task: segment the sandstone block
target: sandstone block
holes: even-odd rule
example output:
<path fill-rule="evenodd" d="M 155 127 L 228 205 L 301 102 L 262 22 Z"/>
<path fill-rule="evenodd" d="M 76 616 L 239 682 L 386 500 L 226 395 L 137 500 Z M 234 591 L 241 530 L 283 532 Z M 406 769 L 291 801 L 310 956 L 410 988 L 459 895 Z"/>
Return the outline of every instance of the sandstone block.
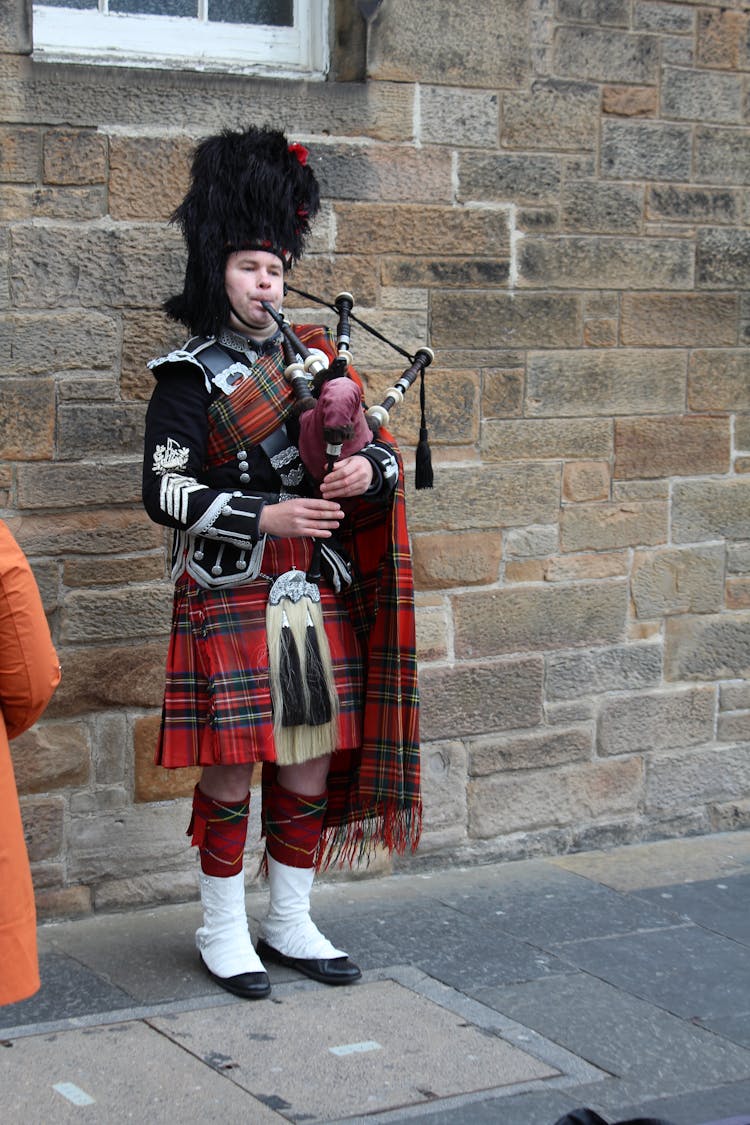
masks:
<path fill-rule="evenodd" d="M 32 50 L 32 35 L 31 30 L 32 14 L 26 5 L 4 5 L 0 11 L 0 51 L 10 54 L 30 55 Z"/>
<path fill-rule="evenodd" d="M 672 536 L 675 543 L 693 542 L 705 539 L 750 539 L 750 481 L 746 478 L 675 482 L 673 494 L 673 519 Z"/>
<path fill-rule="evenodd" d="M 383 146 L 370 147 L 337 144 L 326 146 L 323 158 L 317 170 L 322 195 L 326 198 L 399 203 L 407 199 L 414 203 L 449 204 L 453 196 L 450 162 L 442 149 Z"/>
<path fill-rule="evenodd" d="M 64 800 L 60 797 L 30 797 L 21 799 L 21 810 L 28 856 L 31 863 L 36 863 L 58 857 L 62 850 L 64 839 L 63 829 L 65 806 Z"/>
<path fill-rule="evenodd" d="M 73 642 L 98 643 L 123 639 L 162 635 L 169 631 L 171 617 L 172 591 L 165 583 L 151 586 L 131 587 L 125 590 L 99 591 L 72 591 L 66 595 L 61 620 L 61 641 L 65 644 Z"/>
<path fill-rule="evenodd" d="M 502 555 L 502 539 L 499 531 L 464 531 L 462 532 L 415 535 L 412 544 L 415 581 L 419 589 L 442 589 L 455 586 L 489 584 L 497 581 L 500 562 Z"/>
<path fill-rule="evenodd" d="M 720 708 L 724 711 L 750 710 L 750 683 L 739 681 L 733 683 L 724 683 L 719 686 L 720 700 Z"/>
<path fill-rule="evenodd" d="M 28 126 L 5 126 L 0 129 L 0 181 L 8 183 L 34 183 L 39 180 L 41 159 L 41 142 L 39 129 Z"/>
<path fill-rule="evenodd" d="M 48 718 L 58 718 L 128 707 L 151 709 L 161 706 L 164 686 L 167 639 L 162 642 L 145 641 L 136 645 L 119 645 L 58 649 L 63 672 L 62 680 L 46 712 Z"/>
<path fill-rule="evenodd" d="M 750 743 L 750 711 L 719 714 L 717 729 L 717 740 L 723 742 L 743 742 Z"/>
<path fill-rule="evenodd" d="M 669 290 L 691 288 L 693 280 L 693 245 L 671 238 L 637 238 L 592 236 L 528 237 L 519 246 L 519 285 L 524 287 L 595 288 L 610 289 L 615 278 L 623 288 L 639 290 L 662 289 Z"/>
<path fill-rule="evenodd" d="M 84 370 L 109 367 L 116 361 L 117 349 L 118 324 L 112 317 L 96 312 L 80 310 L 74 313 L 63 312 L 45 313 L 13 312 L 0 320 L 0 353 L 5 373 L 23 375 L 56 373 L 62 370 Z M 39 348 L 39 336 L 44 336 L 47 346 Z"/>
<path fill-rule="evenodd" d="M 595 582 L 570 585 L 509 588 L 455 595 L 452 599 L 456 656 L 461 659 L 475 659 L 501 653 L 509 653 L 616 642 L 624 636 L 628 600 L 626 584 L 621 582 Z"/>
<path fill-rule="evenodd" d="M 747 351 L 707 350 L 702 349 L 691 352 L 688 368 L 688 405 L 691 410 L 734 411 L 750 411 L 750 355 Z M 742 442 L 738 442 L 739 448 L 750 448 Z M 737 419 L 738 426 L 743 420 Z"/>
<path fill-rule="evenodd" d="M 563 728 L 541 728 L 530 733 L 509 733 L 497 736 L 488 736 L 472 741 L 469 748 L 469 774 L 473 777 L 485 776 L 510 770 L 551 768 L 568 762 L 588 760 L 592 757 L 593 746 L 592 727 L 588 724 Z"/>
<path fill-rule="evenodd" d="M 669 754 L 657 755 L 649 764 L 646 786 L 646 810 L 652 812 L 694 805 L 703 805 L 710 801 L 724 801 L 740 798 L 746 793 L 750 784 L 750 746 L 744 745 L 715 749 L 676 751 Z"/>
<path fill-rule="evenodd" d="M 704 415 L 689 415 L 678 417 L 623 419 L 615 419 L 615 462 L 614 475 L 618 478 L 642 478 L 727 473 L 730 464 L 731 436 L 729 418 Z"/>
<path fill-rule="evenodd" d="M 478 373 L 471 371 L 459 371 L 441 372 L 438 380 L 431 382 L 429 369 L 427 375 L 427 412 L 430 441 L 442 445 L 471 444 L 477 441 L 479 430 L 479 409 L 480 389 Z M 389 428 L 409 444 L 416 445 L 420 427 L 420 411 L 418 390 L 416 385 L 394 412 Z M 375 404 L 383 401 L 387 391 L 402 373 L 400 369 L 371 375 L 368 379 L 368 401 Z"/>
<path fill-rule="evenodd" d="M 91 187 L 65 187 L 22 185 L 9 185 L 0 188 L 0 210 L 7 221 L 19 221 L 31 219 L 49 219 L 80 222 L 91 221 L 106 215 L 107 207 L 106 194 L 103 185 Z"/>
<path fill-rule="evenodd" d="M 164 801 L 184 797 L 191 797 L 201 772 L 199 768 L 171 770 L 154 764 L 154 756 L 161 719 L 160 714 L 137 718 L 134 728 L 133 741 L 135 756 L 135 802 Z"/>
<path fill-rule="evenodd" d="M 536 79 L 528 91 L 506 94 L 503 100 L 501 143 L 505 148 L 540 149 L 557 151 L 591 149 L 595 147 L 596 128 L 599 116 L 599 92 L 597 87 L 590 83 L 563 81 L 556 79 Z"/>
<path fill-rule="evenodd" d="M 64 723 L 56 724 L 48 722 L 36 725 L 13 741 L 11 745 L 12 757 L 17 787 L 20 794 L 42 793 L 86 783 L 89 779 L 90 765 L 90 750 L 88 734 L 83 723 Z"/>
<path fill-rule="evenodd" d="M 629 27 L 629 9 L 625 0 L 559 0 L 557 7 L 558 18 L 563 22 L 580 23 L 590 23 L 600 26 Z"/>
<path fill-rule="evenodd" d="M 695 26 L 695 13 L 681 4 L 656 2 L 656 0 L 636 0 L 634 15 L 634 25 L 637 30 L 653 31 L 684 35 L 692 33 Z"/>
<path fill-rule="evenodd" d="M 528 831 L 540 827 L 576 824 L 619 813 L 634 812 L 638 807 L 644 788 L 643 764 L 640 759 L 633 757 L 625 760 L 563 766 L 553 771 L 524 771 L 513 774 L 495 774 L 490 777 L 470 780 L 468 788 L 470 836 L 482 838 L 518 831 Z"/>
<path fill-rule="evenodd" d="M 695 176 L 699 181 L 709 184 L 727 184 L 733 186 L 750 184 L 750 135 L 745 131 L 715 126 L 698 126 L 695 131 Z"/>
<path fill-rule="evenodd" d="M 557 551 L 559 544 L 559 528 L 557 524 L 552 524 L 548 526 L 531 526 L 520 528 L 511 528 L 504 533 L 505 553 L 507 557 L 518 558 L 540 557 Z"/>
<path fill-rule="evenodd" d="M 431 661 L 447 659 L 449 654 L 448 629 L 447 611 L 443 605 L 427 605 L 419 602 L 416 607 L 416 636 L 418 661 Z"/>
<path fill-rule="evenodd" d="M 547 582 L 565 582 L 623 577 L 628 576 L 629 562 L 627 551 L 612 551 L 587 554 L 565 555 L 550 558 L 541 561 L 542 579 Z"/>
<path fill-rule="evenodd" d="M 534 523 L 551 523 L 556 517 L 559 499 L 559 469 L 553 464 L 517 464 L 510 466 L 486 465 L 479 474 L 475 468 L 441 467 L 439 489 L 416 491 L 409 498 L 411 532 L 468 529 L 478 530 Z"/>
<path fill-rule="evenodd" d="M 506 209 L 459 209 L 452 207 L 429 207 L 404 204 L 398 207 L 368 203 L 343 203 L 336 204 L 337 254 L 372 255 L 389 254 L 397 245 L 404 256 L 421 256 L 427 246 L 440 246 L 445 256 L 465 255 L 467 246 L 479 246 L 487 256 L 507 256 L 510 245 L 509 216 Z"/>
<path fill-rule="evenodd" d="M 182 199 L 188 186 L 190 164 L 193 142 L 187 137 L 161 137 L 113 135 L 110 139 L 109 209 L 113 219 L 120 220 L 166 221 Z"/>
<path fill-rule="evenodd" d="M 68 129 L 48 129 L 44 134 L 43 144 L 44 178 L 45 183 L 71 185 L 102 184 L 107 181 L 108 169 L 108 149 L 106 136 L 92 130 Z M 134 160 L 133 171 L 137 172 L 138 161 Z"/>
<path fill-rule="evenodd" d="M 658 686 L 661 680 L 662 658 L 661 644 L 650 643 L 600 647 L 590 651 L 553 654 L 546 656 L 545 694 L 548 701 L 576 700 L 583 694 L 599 695 L 609 692 L 633 691 Z"/>
<path fill-rule="evenodd" d="M 707 613 L 720 611 L 723 605 L 725 553 L 723 545 L 712 546 L 654 551 L 636 551 L 633 561 L 632 580 L 632 593 L 637 616 L 646 620 L 674 613 Z"/>
<path fill-rule="evenodd" d="M 556 295 L 529 293 L 466 292 L 459 294 L 437 291 L 432 296 L 432 344 L 436 349 L 449 346 L 471 347 L 478 342 L 485 348 L 574 347 L 581 342 L 581 317 L 580 298 L 574 294 Z"/>
<path fill-rule="evenodd" d="M 496 136 L 498 129 L 499 103 L 498 95 L 487 91 L 451 88 L 440 86 L 422 86 L 420 92 L 420 122 L 422 143 L 453 146 L 457 137 L 461 138 L 461 146 L 485 147 L 488 136 Z"/>
<path fill-rule="evenodd" d="M 17 474 L 17 505 L 18 509 L 37 508 L 68 508 L 81 505 L 104 506 L 122 504 L 137 504 L 140 500 L 140 488 L 141 466 L 140 461 L 97 464 L 78 462 L 74 465 L 60 463 L 19 466 Z"/>
<path fill-rule="evenodd" d="M 73 558 L 65 560 L 63 571 L 63 582 L 68 587 L 114 586 L 153 581 L 166 578 L 166 565 L 164 551 L 151 554 L 120 558 Z"/>
<path fill-rule="evenodd" d="M 86 884 L 106 879 L 140 875 L 146 869 L 153 875 L 161 871 L 178 869 L 194 859 L 185 836 L 186 825 L 189 821 L 189 803 L 183 799 L 160 804 L 142 803 L 121 811 L 115 818 L 109 811 L 71 818 L 68 826 L 67 843 L 70 879 Z"/>
<path fill-rule="evenodd" d="M 562 192 L 562 225 L 564 230 L 610 233 L 639 233 L 641 229 L 644 203 L 644 186 L 636 184 L 611 184 L 585 180 L 566 182 Z"/>
<path fill-rule="evenodd" d="M 584 344 L 588 347 L 604 347 L 611 348 L 617 346 L 618 332 L 618 320 L 593 319 L 584 321 Z"/>
<path fill-rule="evenodd" d="M 149 311 L 139 310 L 135 312 L 124 310 L 122 318 L 122 350 L 120 387 L 123 398 L 145 400 L 150 398 L 154 385 L 154 376 L 146 366 L 149 360 L 181 346 L 188 332 L 185 328 L 169 321 L 160 311 Z"/>
<path fill-rule="evenodd" d="M 728 610 L 750 609 L 750 579 L 744 578 L 729 577 L 726 582 L 725 589 L 725 603 Z"/>
<path fill-rule="evenodd" d="M 463 664 L 452 667 L 429 667 L 420 669 L 421 733 L 423 741 L 445 738 L 459 738 L 501 730 L 535 726 L 541 719 L 542 678 L 543 664 L 539 657 L 533 656 L 524 659 Z"/>
<path fill-rule="evenodd" d="M 650 34 L 634 34 L 627 31 L 594 27 L 559 27 L 555 35 L 554 52 L 556 72 L 562 76 L 608 83 L 625 83 L 635 85 L 650 85 L 656 82 L 659 64 L 658 39 Z"/>
<path fill-rule="evenodd" d="M 4 379 L 2 385 L 3 409 L 0 413 L 0 459 L 24 461 L 48 460 L 53 456 L 55 425 L 55 393 L 53 380 L 37 378 L 30 379 Z"/>
<path fill-rule="evenodd" d="M 91 891 L 89 887 L 79 885 L 72 887 L 48 888 L 35 893 L 36 910 L 38 919 L 42 921 L 51 921 L 57 919 L 69 919 L 85 916 L 91 913 L 92 908 L 91 899 Z"/>
<path fill-rule="evenodd" d="M 527 390 L 527 413 L 536 416 L 566 417 L 629 414 L 662 414 L 677 413 L 683 409 L 686 375 L 686 357 L 674 352 L 634 349 L 603 352 L 530 352 L 528 359 Z"/>
<path fill-rule="evenodd" d="M 459 158 L 457 198 L 462 202 L 476 201 L 521 202 L 539 204 L 554 204 L 558 198 L 561 180 L 560 160 L 555 157 L 536 155 L 510 155 L 468 151 Z"/>
<path fill-rule="evenodd" d="M 696 258 L 696 283 L 697 287 L 714 288 L 746 287 L 750 285 L 750 231 L 744 231 L 717 228 L 700 230 L 697 235 Z M 750 147 L 748 153 L 748 166 L 750 169 Z"/>
<path fill-rule="evenodd" d="M 729 542 L 727 545 L 727 573 L 730 575 L 750 575 L 750 543 L 744 542 L 737 543 Z"/>
<path fill-rule="evenodd" d="M 508 260 L 495 259 L 455 258 L 447 260 L 440 256 L 436 258 L 406 259 L 400 257 L 384 258 L 381 265 L 381 272 L 384 283 L 390 286 L 437 288 L 493 287 L 507 284 L 511 267 Z"/>
<path fill-rule="evenodd" d="M 133 753 L 130 717 L 122 709 L 118 711 L 92 716 L 88 723 L 92 732 L 93 752 L 92 758 L 96 785 L 96 806 L 100 807 L 100 795 L 102 786 L 111 786 L 110 792 L 123 791 L 124 795 L 119 807 L 131 803 L 130 785 L 125 782 L 131 778 Z"/>
<path fill-rule="evenodd" d="M 592 458 L 609 456 L 612 448 L 612 424 L 610 420 L 600 419 L 520 419 L 507 421 L 489 420 L 482 425 L 481 451 L 483 458 L 489 461 L 537 461 L 547 459 Z"/>
<path fill-rule="evenodd" d="M 563 481 L 562 494 L 564 500 L 575 502 L 602 500 L 609 498 L 610 480 L 610 467 L 608 461 L 582 461 L 577 463 L 573 462 L 566 464 L 563 469 Z"/>
<path fill-rule="evenodd" d="M 736 344 L 737 340 L 738 305 L 736 294 L 623 294 L 621 310 L 621 341 L 628 346 L 650 346 L 705 347 Z"/>
<path fill-rule="evenodd" d="M 697 55 L 699 63 L 705 66 L 718 69 L 739 69 L 747 65 L 748 53 L 747 39 L 748 31 L 748 14 L 740 10 L 732 10 L 728 8 L 714 9 L 706 8 L 698 11 L 697 36 L 698 50 Z"/>
<path fill-rule="evenodd" d="M 18 226 L 14 232 L 11 260 L 11 285 L 15 304 L 21 308 L 98 307 L 106 305 L 116 308 L 124 306 L 159 306 L 166 293 L 179 291 L 183 281 L 184 255 L 177 233 L 160 225 L 88 225 L 81 227 L 72 224 L 65 232 L 57 226 Z"/>
<path fill-rule="evenodd" d="M 602 92 L 602 113 L 618 116 L 628 117 L 643 116 L 655 116 L 658 104 L 658 92 L 654 86 L 604 85 Z"/>
<path fill-rule="evenodd" d="M 399 0 L 380 9 L 370 25 L 368 45 L 368 74 L 377 84 L 381 81 L 438 83 L 449 86 L 474 86 L 487 89 L 514 87 L 521 81 L 529 65 L 528 30 L 528 4 L 501 0 L 491 7 L 473 3 L 459 7 L 447 0 L 437 0 L 427 11 L 418 0 Z M 457 51 L 455 45 L 461 43 L 461 49 Z"/>
<path fill-rule="evenodd" d="M 631 501 L 615 503 L 578 504 L 564 508 L 561 517 L 561 541 L 563 551 L 610 550 L 633 546 L 650 546 L 666 543 L 668 536 L 668 504 L 660 501 Z"/>
<path fill-rule="evenodd" d="M 437 846 L 455 845 L 465 840 L 467 812 L 466 800 L 467 758 L 466 750 L 462 743 L 445 741 L 423 748 L 421 777 L 424 808 L 424 831 L 428 850 Z"/>
<path fill-rule="evenodd" d="M 716 708 L 716 690 L 712 687 L 700 687 L 681 691 L 664 691 L 620 697 L 605 702 L 601 707 L 598 723 L 597 744 L 600 755 L 621 755 L 695 745 L 712 741 Z"/>
<path fill-rule="evenodd" d="M 495 367 L 483 371 L 481 403 L 481 415 L 482 419 L 519 416 L 522 412 L 523 400 L 524 368 L 505 370 Z"/>
<path fill-rule="evenodd" d="M 616 179 L 660 180 L 689 182 L 692 162 L 692 132 L 688 126 L 676 125 L 637 120 L 623 121 L 605 119 L 602 124 L 601 167 L 603 176 Z"/>
<path fill-rule="evenodd" d="M 666 117 L 681 120 L 694 120 L 702 122 L 737 123 L 742 122 L 742 78 L 738 75 L 723 74 L 712 71 L 665 67 L 662 74 L 661 97 L 662 114 Z"/>
<path fill-rule="evenodd" d="M 545 561 L 540 559 L 524 559 L 515 561 L 509 561 L 504 568 L 503 580 L 505 584 L 520 582 L 532 582 L 537 583 L 545 580 Z"/>
<path fill-rule="evenodd" d="M 722 223 L 737 223 L 741 212 L 740 192 L 727 189 L 695 188 L 669 184 L 661 185 L 649 185 L 648 190 L 646 214 L 648 218 L 682 222 L 711 224 Z"/>
<path fill-rule="evenodd" d="M 142 455 L 145 408 L 142 404 L 107 403 L 89 406 L 79 404 L 59 407 L 58 416 L 58 449 L 61 457 L 73 458 L 97 453 L 125 455 L 129 453 Z"/>
<path fill-rule="evenodd" d="M 747 677 L 750 673 L 750 613 L 731 614 L 670 616 L 665 623 L 665 677 L 669 680 L 710 680 L 725 678 Z"/>
<path fill-rule="evenodd" d="M 49 515 L 26 515 L 9 517 L 6 521 L 14 536 L 28 556 L 37 556 L 75 554 L 121 554 L 156 549 L 163 546 L 164 539 L 163 530 L 150 522 L 142 511 L 82 512 L 71 515 L 56 513 Z"/>

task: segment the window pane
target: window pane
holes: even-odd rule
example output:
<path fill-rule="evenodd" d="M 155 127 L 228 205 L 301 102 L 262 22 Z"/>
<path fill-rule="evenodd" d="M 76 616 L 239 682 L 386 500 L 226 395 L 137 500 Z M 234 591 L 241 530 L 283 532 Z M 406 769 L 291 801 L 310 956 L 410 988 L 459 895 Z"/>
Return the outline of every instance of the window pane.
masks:
<path fill-rule="evenodd" d="M 61 7 L 75 9 L 85 9 L 98 10 L 98 0 L 42 0 L 45 5 L 51 7 Z"/>
<path fill-rule="evenodd" d="M 109 12 L 171 16 L 197 18 L 197 0 L 109 0 Z"/>
<path fill-rule="evenodd" d="M 208 0 L 208 19 L 212 22 L 247 24 L 264 24 L 289 27 L 293 26 L 293 0 Z"/>

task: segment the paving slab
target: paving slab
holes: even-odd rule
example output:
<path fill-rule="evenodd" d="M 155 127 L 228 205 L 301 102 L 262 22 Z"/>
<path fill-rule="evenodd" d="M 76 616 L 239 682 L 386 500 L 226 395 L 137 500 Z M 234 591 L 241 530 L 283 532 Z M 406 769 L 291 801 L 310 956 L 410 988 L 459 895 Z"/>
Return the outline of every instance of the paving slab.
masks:
<path fill-rule="evenodd" d="M 138 1122 L 187 1122 L 199 1120 L 250 1122 L 254 1125 L 279 1125 L 284 1120 L 208 1064 L 197 1065 L 195 1058 L 155 1030 L 138 1021 L 114 1025 L 18 1039 L 0 1049 L 0 1088 L 2 1092 L 2 1119 L 5 1125 L 27 1125 L 31 1122 L 59 1125 L 89 1121 L 111 1125 Z"/>
<path fill-rule="evenodd" d="M 654 1097 L 750 1077 L 750 1052 L 737 1045 L 584 973 L 576 973 L 517 986 L 482 990 L 475 997 L 613 1075 L 636 1083 L 643 1097 Z"/>
<path fill-rule="evenodd" d="M 733 1118 L 736 1125 L 750 1125 L 750 1081 L 746 1081 L 695 1092 L 622 1107 L 623 1115 L 632 1116 L 635 1111 L 640 1116 L 654 1116 L 666 1118 L 678 1125 L 705 1125 L 710 1122 L 719 1123 L 722 1119 Z"/>
<path fill-rule="evenodd" d="M 545 881 L 536 880 L 530 884 L 520 880 L 494 886 L 490 883 L 479 889 L 470 887 L 451 895 L 441 896 L 442 902 L 474 917 L 482 913 L 496 917 L 500 928 L 511 935 L 545 948 L 564 942 L 675 925 L 675 919 L 670 907 L 657 898 L 653 903 L 623 894 L 566 871 L 558 871 L 550 867 Z"/>
<path fill-rule="evenodd" d="M 509 1086 L 556 1076 L 559 1071 L 396 982 L 383 979 L 340 991 L 302 986 L 263 1006 L 239 1003 L 230 1007 L 155 1019 L 150 1023 L 185 1051 L 225 1071 L 232 1081 L 292 1121 L 330 1121 L 357 1113 L 368 1113 L 500 1086 Z M 297 1065 L 288 1066 L 288 1059 L 298 1060 Z"/>
<path fill-rule="evenodd" d="M 132 1004 L 132 998 L 122 990 L 70 957 L 55 953 L 47 953 L 40 956 L 40 970 L 41 988 L 33 997 L 17 1003 L 0 1007 L 0 1029 L 26 1025 L 38 1024 L 53 1020 L 77 1018 L 93 1011 L 105 1011 L 129 1008 Z"/>
<path fill-rule="evenodd" d="M 485 1100 L 473 1101 L 452 1100 L 435 1107 L 421 1106 L 380 1114 L 374 1119 L 378 1125 L 400 1125 L 406 1121 L 421 1125 L 551 1125 L 579 1104 L 561 1092 L 551 1090 L 514 1095 L 500 1096 Z M 335 1125 L 373 1125 L 373 1119 L 365 1117 L 356 1117 L 339 1121 Z"/>
<path fill-rule="evenodd" d="M 608 938 L 565 943 L 556 948 L 557 954 L 572 965 L 686 1019 L 702 1021 L 737 1010 L 737 1003 L 745 1004 L 750 980 L 750 948 L 691 924 L 686 924 L 672 928 Z"/>
<path fill-rule="evenodd" d="M 725 878 L 646 889 L 637 892 L 637 898 L 675 912 L 682 920 L 689 920 L 707 929 L 750 946 L 750 873 Z"/>
<path fill-rule="evenodd" d="M 750 830 L 688 838 L 683 838 L 550 858 L 550 863 L 621 891 L 712 879 L 726 875 L 750 872 Z"/>
<path fill-rule="evenodd" d="M 349 948 L 356 951 L 355 960 L 363 954 L 366 963 L 369 949 L 380 948 L 381 963 L 410 963 L 451 986 L 461 989 L 533 979 L 568 970 L 556 956 L 504 932 L 501 919 L 480 900 L 474 903 L 474 910 L 459 910 L 436 901 L 414 903 L 408 911 L 394 907 L 386 907 L 376 915 L 368 913 L 341 925 Z"/>

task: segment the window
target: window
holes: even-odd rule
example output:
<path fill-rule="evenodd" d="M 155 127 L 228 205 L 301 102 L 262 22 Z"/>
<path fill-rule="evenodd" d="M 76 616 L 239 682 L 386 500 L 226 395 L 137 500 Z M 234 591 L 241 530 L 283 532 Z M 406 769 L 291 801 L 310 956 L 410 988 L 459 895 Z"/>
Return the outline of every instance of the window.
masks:
<path fill-rule="evenodd" d="M 46 0 L 34 4 L 34 58 L 62 61 L 177 68 L 323 77 L 328 67 L 327 0 Z"/>

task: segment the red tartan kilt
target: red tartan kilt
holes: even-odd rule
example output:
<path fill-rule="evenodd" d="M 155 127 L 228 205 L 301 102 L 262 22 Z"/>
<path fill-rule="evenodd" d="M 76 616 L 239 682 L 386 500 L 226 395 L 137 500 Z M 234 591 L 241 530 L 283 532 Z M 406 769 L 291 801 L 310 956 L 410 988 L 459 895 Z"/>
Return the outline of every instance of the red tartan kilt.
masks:
<path fill-rule="evenodd" d="M 275 761 L 275 756 L 265 620 L 269 583 L 265 578 L 240 586 L 215 590 L 201 588 L 185 574 L 176 583 L 161 729 L 155 760 L 166 768 Z M 360 647 L 342 600 L 326 583 L 320 585 L 324 624 L 330 648 L 340 709 L 338 748 L 351 749 L 360 745 L 363 692 L 363 664 Z M 295 565 L 301 570 L 306 564 L 306 541 L 269 541 L 264 557 L 263 572 L 278 575 Z"/>

